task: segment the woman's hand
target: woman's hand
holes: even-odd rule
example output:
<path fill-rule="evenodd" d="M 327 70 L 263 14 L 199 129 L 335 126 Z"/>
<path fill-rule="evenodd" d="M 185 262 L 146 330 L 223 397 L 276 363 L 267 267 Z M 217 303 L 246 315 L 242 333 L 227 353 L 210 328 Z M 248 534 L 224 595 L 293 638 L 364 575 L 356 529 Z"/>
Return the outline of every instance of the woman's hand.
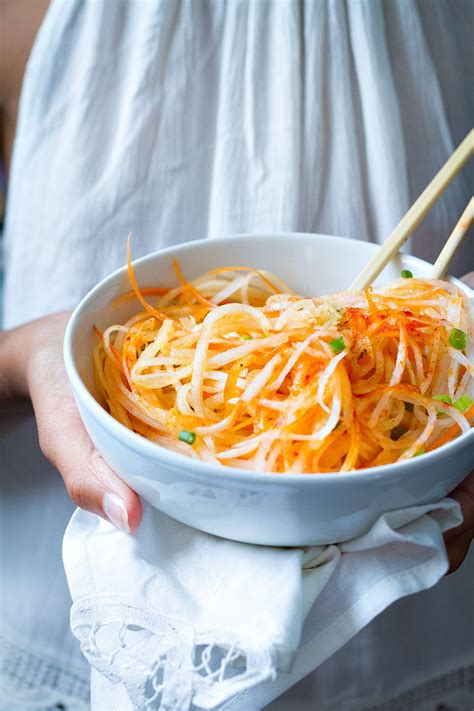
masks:
<path fill-rule="evenodd" d="M 450 496 L 460 504 L 464 520 L 461 525 L 446 532 L 444 537 L 450 565 L 449 572 L 451 573 L 458 569 L 465 559 L 474 536 L 474 470 L 455 490 Z"/>
<path fill-rule="evenodd" d="M 444 537 L 450 563 L 450 568 L 449 572 L 453 572 L 459 568 L 466 556 L 474 536 L 474 470 L 456 489 L 450 496 L 459 502 L 463 514 L 464 520 L 462 524 L 456 528 L 447 531 Z M 471 272 L 463 277 L 463 281 L 474 289 L 474 272 Z"/>
<path fill-rule="evenodd" d="M 3 333 L 0 342 L 0 393 L 5 396 L 30 396 L 35 412 L 41 449 L 48 460 L 59 470 L 70 496 L 78 506 L 98 514 L 127 533 L 136 529 L 140 522 L 142 510 L 139 497 L 110 468 L 95 449 L 84 428 L 73 398 L 63 362 L 62 345 L 65 327 L 70 313 L 65 312 L 48 316 L 11 331 Z"/>

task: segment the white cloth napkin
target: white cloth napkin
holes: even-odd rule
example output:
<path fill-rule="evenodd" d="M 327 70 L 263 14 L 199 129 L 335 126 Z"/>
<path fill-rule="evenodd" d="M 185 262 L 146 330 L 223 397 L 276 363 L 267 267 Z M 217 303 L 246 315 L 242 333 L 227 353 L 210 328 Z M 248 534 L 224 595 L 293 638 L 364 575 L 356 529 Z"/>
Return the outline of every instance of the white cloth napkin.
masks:
<path fill-rule="evenodd" d="M 233 709 L 261 708 L 323 662 L 395 600 L 434 585 L 447 570 L 448 563 L 441 533 L 463 521 L 458 504 L 449 498 L 441 502 L 387 513 L 364 535 L 343 544 L 307 549 L 278 549 L 237 543 L 198 532 L 145 505 L 143 521 L 137 533 L 128 537 L 97 516 L 78 510 L 72 517 L 64 537 L 63 558 L 72 598 L 71 625 L 90 664 L 113 684 L 100 684 L 92 693 L 93 709 L 125 708 L 114 704 L 113 697 L 130 699 L 129 708 L 185 711 L 193 706 L 206 709 L 225 708 L 228 700 Z M 298 655 L 298 648 L 304 647 L 304 655 Z"/>

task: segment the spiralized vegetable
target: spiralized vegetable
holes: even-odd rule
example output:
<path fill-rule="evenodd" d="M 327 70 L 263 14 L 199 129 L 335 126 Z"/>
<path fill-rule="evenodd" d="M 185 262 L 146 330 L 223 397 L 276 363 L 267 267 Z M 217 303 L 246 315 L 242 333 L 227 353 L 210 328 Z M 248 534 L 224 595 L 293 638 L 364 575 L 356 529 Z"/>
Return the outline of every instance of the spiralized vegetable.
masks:
<path fill-rule="evenodd" d="M 188 283 L 176 263 L 177 288 L 139 289 L 129 257 L 129 273 L 133 291 L 120 299 L 138 298 L 141 310 L 126 323 L 110 325 L 98 338 L 93 357 L 99 392 L 111 415 L 130 429 L 163 446 L 195 458 L 233 467 L 276 473 L 306 473 L 339 472 L 382 465 L 413 457 L 438 447 L 473 426 L 474 347 L 472 321 L 466 296 L 456 287 L 448 282 L 413 278 L 400 279 L 383 288 L 372 288 L 356 293 L 343 292 L 315 300 L 295 295 L 278 277 L 263 271 L 239 267 L 216 268 Z M 453 328 L 467 335 L 466 348 L 453 347 L 450 338 Z"/>

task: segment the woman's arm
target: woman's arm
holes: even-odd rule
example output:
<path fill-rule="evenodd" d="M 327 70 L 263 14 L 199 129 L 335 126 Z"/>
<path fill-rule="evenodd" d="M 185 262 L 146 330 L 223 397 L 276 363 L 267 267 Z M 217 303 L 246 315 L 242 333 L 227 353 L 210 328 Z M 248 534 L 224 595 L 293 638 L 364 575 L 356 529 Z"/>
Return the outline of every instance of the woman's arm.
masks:
<path fill-rule="evenodd" d="M 27 396 L 27 392 L 24 391 L 22 379 L 20 375 L 22 369 L 19 362 L 20 358 L 19 353 L 22 347 L 20 342 L 23 340 L 21 336 L 17 337 L 14 332 L 0 332 L 0 400 L 11 398 L 17 396 Z M 18 345 L 15 348 L 15 341 Z"/>

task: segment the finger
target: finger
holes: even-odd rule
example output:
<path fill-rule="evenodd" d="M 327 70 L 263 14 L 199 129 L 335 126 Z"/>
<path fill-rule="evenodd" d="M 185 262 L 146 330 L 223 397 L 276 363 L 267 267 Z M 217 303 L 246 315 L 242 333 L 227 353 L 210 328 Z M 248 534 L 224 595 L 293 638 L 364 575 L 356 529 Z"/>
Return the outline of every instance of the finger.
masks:
<path fill-rule="evenodd" d="M 447 555 L 448 553 L 449 566 L 448 575 L 456 571 L 462 564 L 467 554 L 474 535 L 474 527 L 473 529 L 466 531 L 446 545 Z"/>
<path fill-rule="evenodd" d="M 445 544 L 449 544 L 453 540 L 474 527 L 474 470 L 468 476 L 450 495 L 451 498 L 457 501 L 460 505 L 463 518 L 463 522 L 455 528 L 448 530 L 444 535 Z"/>
<path fill-rule="evenodd" d="M 137 494 L 120 479 L 107 464 L 94 447 L 83 425 L 73 400 L 70 396 L 62 396 L 61 401 L 54 397 L 41 396 L 33 400 L 35 409 L 41 448 L 45 455 L 59 471 L 64 480 L 69 495 L 79 507 L 98 514 L 109 521 L 118 528 L 128 533 L 135 530 L 140 523 L 142 511 L 140 499 Z"/>

